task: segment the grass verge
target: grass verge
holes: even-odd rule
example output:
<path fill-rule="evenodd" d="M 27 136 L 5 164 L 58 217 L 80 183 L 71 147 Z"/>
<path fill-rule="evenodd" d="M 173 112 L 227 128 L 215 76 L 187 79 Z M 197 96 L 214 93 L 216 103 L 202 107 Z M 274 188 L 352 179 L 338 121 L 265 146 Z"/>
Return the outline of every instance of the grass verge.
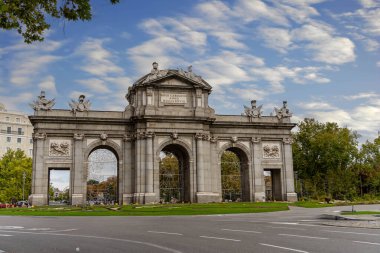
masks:
<path fill-rule="evenodd" d="M 175 204 L 153 205 L 132 205 L 117 207 L 94 206 L 90 207 L 73 207 L 69 206 L 53 207 L 50 206 L 29 208 L 14 208 L 0 209 L 0 215 L 37 216 L 158 216 L 181 215 L 196 215 L 219 214 L 250 213 L 271 212 L 288 210 L 288 203 L 275 202 L 259 203 L 242 203 L 220 203 L 198 204 Z"/>
<path fill-rule="evenodd" d="M 380 215 L 380 212 L 378 211 L 356 211 L 352 212 L 348 211 L 349 212 L 341 212 L 342 215 Z"/>

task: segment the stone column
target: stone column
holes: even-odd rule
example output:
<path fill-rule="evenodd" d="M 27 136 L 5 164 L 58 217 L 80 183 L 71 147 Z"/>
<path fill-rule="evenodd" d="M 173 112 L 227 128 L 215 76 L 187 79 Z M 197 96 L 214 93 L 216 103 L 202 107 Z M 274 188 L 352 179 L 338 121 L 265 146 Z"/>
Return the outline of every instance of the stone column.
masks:
<path fill-rule="evenodd" d="M 145 203 L 150 203 L 156 201 L 155 197 L 153 179 L 153 149 L 153 132 L 147 132 L 145 136 L 146 137 L 145 141 L 146 145 L 145 150 L 145 165 L 146 163 L 145 170 Z"/>
<path fill-rule="evenodd" d="M 72 205 L 80 205 L 85 204 L 86 198 L 86 194 L 87 180 L 86 176 L 88 175 L 88 171 L 83 171 L 88 169 L 88 163 L 85 167 L 83 159 L 83 144 L 84 134 L 74 134 L 73 139 L 74 139 L 74 143 L 73 147 L 72 152 L 73 165 L 70 172 L 72 180 L 71 181 L 72 185 L 71 186 L 71 201 Z"/>
<path fill-rule="evenodd" d="M 143 133 L 139 132 L 136 133 L 135 148 L 135 162 L 136 166 L 135 185 L 136 187 L 134 195 L 134 202 L 139 203 L 144 203 L 145 181 L 145 173 L 144 154 L 145 152 L 143 142 L 143 137 L 144 137 Z"/>
<path fill-rule="evenodd" d="M 36 206 L 43 205 L 47 205 L 48 203 L 48 173 L 44 173 L 46 169 L 44 163 L 44 145 L 46 138 L 46 133 L 35 133 L 33 136 L 34 143 L 33 144 L 33 160 L 32 183 L 32 194 L 30 198 L 31 204 Z"/>
<path fill-rule="evenodd" d="M 204 177 L 203 158 L 203 145 L 202 147 L 203 141 L 203 136 L 201 133 L 197 133 L 195 137 L 197 141 L 197 150 L 196 155 L 197 153 L 196 160 L 197 181 L 197 192 L 203 192 L 205 191 L 204 184 Z"/>
<path fill-rule="evenodd" d="M 254 201 L 258 202 L 262 202 L 265 201 L 265 186 L 264 179 L 263 170 L 261 162 L 262 162 L 261 138 L 255 137 L 253 139 L 252 137 L 253 153 L 253 159 L 254 181 Z"/>
<path fill-rule="evenodd" d="M 132 154 L 132 143 L 133 139 L 131 135 L 125 135 L 123 141 L 124 139 L 124 161 L 122 169 L 124 170 L 124 179 L 123 177 L 124 185 L 124 189 L 122 189 L 122 201 L 123 205 L 132 203 L 133 201 L 133 183 L 132 179 L 133 175 L 132 173 L 132 169 L 134 166 L 132 163 L 133 158 L 134 154 Z"/>
<path fill-rule="evenodd" d="M 284 138 L 283 141 L 283 147 L 284 153 L 283 157 L 284 161 L 283 160 L 285 178 L 286 182 L 284 182 L 286 186 L 286 200 L 289 201 L 297 201 L 297 194 L 295 193 L 294 184 L 293 162 L 292 151 L 292 139 L 290 138 Z"/>

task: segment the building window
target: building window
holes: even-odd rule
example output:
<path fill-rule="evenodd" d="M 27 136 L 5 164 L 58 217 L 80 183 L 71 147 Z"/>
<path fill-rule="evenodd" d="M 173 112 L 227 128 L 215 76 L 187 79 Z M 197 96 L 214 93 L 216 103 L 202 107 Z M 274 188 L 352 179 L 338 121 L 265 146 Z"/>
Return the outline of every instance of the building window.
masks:
<path fill-rule="evenodd" d="M 8 123 L 10 121 L 10 117 L 6 116 L 8 117 L 5 117 L 5 119 Z"/>
<path fill-rule="evenodd" d="M 17 138 L 17 143 L 21 143 L 21 138 Z"/>
<path fill-rule="evenodd" d="M 7 134 L 11 134 L 11 130 L 12 132 L 11 128 L 12 127 L 7 127 Z"/>
<path fill-rule="evenodd" d="M 18 128 L 18 135 L 23 135 L 23 133 L 22 128 Z"/>
<path fill-rule="evenodd" d="M 16 123 L 20 123 L 20 118 L 16 118 Z"/>
<path fill-rule="evenodd" d="M 30 144 L 33 144 L 33 139 L 31 137 L 30 142 Z"/>
<path fill-rule="evenodd" d="M 7 142 L 11 142 L 11 137 L 7 137 Z"/>
<path fill-rule="evenodd" d="M 33 156 L 33 149 L 29 149 L 29 156 Z"/>

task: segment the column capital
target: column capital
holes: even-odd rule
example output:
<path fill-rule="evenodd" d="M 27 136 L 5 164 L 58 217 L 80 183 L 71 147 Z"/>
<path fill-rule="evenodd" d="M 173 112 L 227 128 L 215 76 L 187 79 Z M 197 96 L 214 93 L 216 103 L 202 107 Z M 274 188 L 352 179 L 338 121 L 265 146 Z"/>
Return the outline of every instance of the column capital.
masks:
<path fill-rule="evenodd" d="M 123 137 L 123 141 L 128 142 L 130 142 L 134 140 L 134 135 L 132 134 L 125 134 Z"/>
<path fill-rule="evenodd" d="M 211 144 L 212 143 L 216 143 L 218 141 L 218 137 L 214 136 L 213 135 L 210 139 Z"/>
<path fill-rule="evenodd" d="M 261 142 L 261 138 L 259 137 L 252 137 L 251 140 L 252 143 L 260 143 Z"/>
<path fill-rule="evenodd" d="M 43 132 L 38 132 L 33 134 L 33 139 L 36 140 L 45 140 L 47 136 L 47 134 Z"/>
<path fill-rule="evenodd" d="M 84 138 L 84 134 L 82 133 L 75 133 L 74 132 L 73 139 L 77 141 L 82 141 Z"/>
<path fill-rule="evenodd" d="M 148 131 L 146 132 L 145 133 L 145 138 L 152 138 L 154 136 L 154 132 L 152 131 Z"/>
<path fill-rule="evenodd" d="M 289 144 L 289 145 L 293 143 L 293 139 L 290 137 L 284 137 L 286 138 L 282 138 L 284 139 L 282 140 L 284 144 Z"/>
<path fill-rule="evenodd" d="M 196 133 L 195 138 L 197 140 L 203 140 L 203 134 L 201 133 Z"/>

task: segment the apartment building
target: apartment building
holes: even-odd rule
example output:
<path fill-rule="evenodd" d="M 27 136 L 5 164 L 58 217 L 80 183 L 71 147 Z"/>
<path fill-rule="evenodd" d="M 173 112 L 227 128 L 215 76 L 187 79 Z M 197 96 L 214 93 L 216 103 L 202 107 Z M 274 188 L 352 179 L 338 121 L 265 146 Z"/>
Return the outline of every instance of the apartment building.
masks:
<path fill-rule="evenodd" d="M 6 153 L 9 148 L 15 150 L 19 149 L 23 150 L 28 157 L 32 157 L 33 153 L 33 138 L 32 140 L 33 127 L 30 122 L 28 116 L 22 113 L 18 112 L 8 111 L 4 105 L 0 103 L 0 158 Z"/>

